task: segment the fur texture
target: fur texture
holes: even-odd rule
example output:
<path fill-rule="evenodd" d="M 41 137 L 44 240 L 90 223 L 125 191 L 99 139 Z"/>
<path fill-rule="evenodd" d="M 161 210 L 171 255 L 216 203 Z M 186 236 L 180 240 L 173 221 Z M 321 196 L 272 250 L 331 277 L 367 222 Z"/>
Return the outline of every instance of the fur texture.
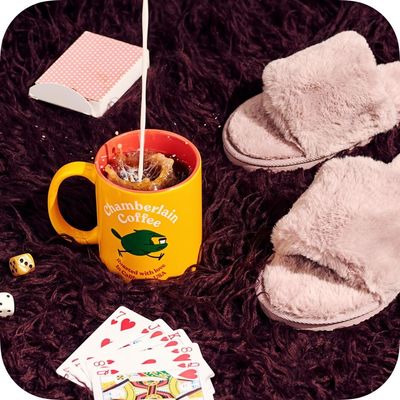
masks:
<path fill-rule="evenodd" d="M 369 141 L 371 137 L 379 133 L 388 131 L 400 121 L 400 61 L 377 67 L 375 58 L 365 38 L 353 31 L 344 31 L 321 43 L 311 46 L 288 57 L 272 61 L 265 68 L 262 76 L 264 85 L 264 93 L 247 101 L 234 112 L 227 126 L 229 141 L 239 153 L 238 158 L 243 155 L 266 160 L 293 160 L 299 158 L 299 162 L 312 158 L 327 156 Z"/>
<path fill-rule="evenodd" d="M 396 116 L 397 121 L 400 121 L 400 61 L 390 63 L 378 65 L 378 70 L 380 70 L 380 77 L 384 76 L 383 82 L 385 85 L 386 92 L 388 93 L 392 100 L 394 104 L 397 111 L 397 118 Z"/>
<path fill-rule="evenodd" d="M 398 123 L 396 105 L 385 89 L 386 74 L 379 73 L 374 56 L 364 38 L 356 32 L 349 31 L 338 34 L 321 43 L 296 53 L 286 58 L 273 61 L 266 66 L 263 73 L 264 91 L 263 104 L 271 119 L 286 140 L 297 145 L 307 157 L 318 157 L 333 154 L 367 140 L 375 134 L 389 130 Z M 400 82 L 397 82 L 395 91 L 400 91 Z M 400 69 L 400 62 L 396 69 Z"/>
<path fill-rule="evenodd" d="M 400 264 L 398 260 L 400 252 L 400 223 L 396 216 L 400 214 L 400 170 L 397 159 L 394 163 L 387 164 L 364 157 L 348 157 L 329 161 L 322 166 L 310 188 L 297 200 L 288 214 L 277 223 L 272 235 L 272 243 L 277 254 L 285 257 L 274 257 L 273 266 L 280 266 L 278 271 L 275 267 L 271 276 L 265 276 L 265 290 L 271 289 L 270 297 L 273 301 L 274 295 L 280 298 L 280 309 L 284 308 L 285 287 L 290 283 L 298 295 L 286 297 L 286 309 L 291 310 L 293 300 L 299 312 L 298 317 L 322 321 L 340 318 L 352 318 L 382 304 L 387 304 L 395 298 L 400 291 Z M 336 276 L 336 280 L 327 280 L 323 269 L 310 266 L 312 262 L 330 271 L 329 279 Z M 276 282 L 278 273 L 282 273 L 281 283 Z M 293 272 L 293 266 L 297 262 L 299 266 L 298 270 Z M 289 266 L 287 272 L 283 271 L 286 262 Z M 302 287 L 305 291 L 304 296 L 300 292 Z M 355 290 L 359 291 L 358 299 Z"/>
<path fill-rule="evenodd" d="M 271 120 L 264 107 L 262 101 L 263 93 L 251 98 L 242 104 L 233 114 L 230 118 L 227 128 L 227 134 L 230 142 L 239 153 L 255 158 L 269 160 L 284 160 L 289 158 L 302 157 L 303 153 L 295 144 L 284 139 Z"/>
<path fill-rule="evenodd" d="M 306 324 L 330 324 L 339 323 L 378 309 L 380 304 L 371 293 L 351 286 L 345 280 L 330 272 L 328 268 L 324 267 L 301 256 L 287 256 L 277 253 L 266 267 L 261 277 L 263 286 L 262 290 L 267 296 L 267 302 L 265 306 L 272 310 L 275 314 L 291 321 Z M 260 301 L 264 301 L 264 296 L 259 296 Z"/>
<path fill-rule="evenodd" d="M 282 399 L 323 400 L 355 398 L 370 393 L 385 382 L 393 370 L 399 353 L 400 303 L 398 299 L 376 317 L 355 327 L 334 332 L 300 332 L 268 319 L 261 310 L 254 292 L 255 282 L 272 251 L 270 236 L 273 227 L 311 183 L 317 168 L 274 174 L 261 170 L 249 173 L 232 165 L 224 155 L 221 137 L 222 126 L 235 108 L 262 90 L 261 74 L 265 65 L 272 60 L 287 56 L 344 30 L 355 30 L 366 37 L 380 64 L 399 60 L 397 39 L 389 24 L 374 10 L 359 3 L 327 0 L 302 0 L 150 1 L 150 33 L 151 65 L 148 84 L 148 126 L 176 131 L 192 140 L 200 150 L 203 160 L 204 239 L 201 262 L 195 272 L 166 282 L 138 281 L 126 284 L 105 269 L 99 260 L 97 247 L 69 243 L 56 235 L 47 216 L 47 191 L 54 172 L 67 162 L 81 160 L 90 162 L 96 150 L 117 131 L 124 132 L 139 127 L 140 81 L 136 84 L 99 120 L 30 99 L 26 93 L 34 81 L 85 29 L 139 45 L 141 41 L 141 0 L 59 0 L 33 6 L 14 20 L 4 37 L 1 58 L 0 190 L 1 194 L 0 221 L 0 290 L 11 292 L 16 300 L 16 313 L 12 318 L 0 319 L 0 336 L 4 361 L 12 377 L 25 390 L 45 398 L 69 400 L 90 400 L 91 393 L 58 376 L 54 370 L 113 311 L 122 304 L 152 319 L 162 317 L 174 328 L 183 327 L 192 339 L 200 344 L 204 357 L 216 373 L 214 380 L 217 400 L 251 400 Z M 71 223 L 88 230 L 96 223 L 93 187 L 85 181 L 72 178 L 61 187 L 61 209 Z M 352 155 L 366 155 L 387 162 L 400 152 L 400 130 L 396 128 L 385 135 L 377 136 L 370 145 L 352 151 Z M 30 251 L 37 265 L 36 272 L 16 280 L 9 272 L 8 257 Z"/>

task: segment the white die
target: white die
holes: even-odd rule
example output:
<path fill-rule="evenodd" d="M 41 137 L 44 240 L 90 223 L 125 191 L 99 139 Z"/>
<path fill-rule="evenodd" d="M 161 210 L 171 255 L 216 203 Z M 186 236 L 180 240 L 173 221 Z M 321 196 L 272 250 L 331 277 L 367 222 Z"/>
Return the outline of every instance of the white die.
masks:
<path fill-rule="evenodd" d="M 0 317 L 6 317 L 14 315 L 15 308 L 15 304 L 13 296 L 9 293 L 5 292 L 0 292 Z"/>

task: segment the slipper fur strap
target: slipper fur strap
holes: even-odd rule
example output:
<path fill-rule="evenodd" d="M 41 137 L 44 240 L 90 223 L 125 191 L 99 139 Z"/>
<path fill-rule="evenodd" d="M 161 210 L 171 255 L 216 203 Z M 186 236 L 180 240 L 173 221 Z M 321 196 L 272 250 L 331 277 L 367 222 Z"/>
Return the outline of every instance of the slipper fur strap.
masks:
<path fill-rule="evenodd" d="M 295 203 L 289 213 L 278 222 L 273 231 L 272 240 L 276 253 L 289 256 L 302 256 L 328 268 L 346 281 L 348 285 L 375 294 L 381 302 L 400 290 L 400 154 L 389 164 L 364 157 L 347 157 L 343 159 L 332 159 L 322 166 L 311 185 Z"/>
<path fill-rule="evenodd" d="M 397 111 L 394 102 L 388 94 L 383 81 L 383 75 L 377 67 L 374 56 L 365 39 L 356 32 L 348 31 L 338 34 L 323 42 L 309 47 L 286 58 L 273 61 L 266 66 L 263 73 L 264 90 L 263 103 L 266 111 L 284 139 L 298 146 L 307 157 L 317 157 L 333 154 L 368 140 L 374 135 L 391 129 L 397 122 Z"/>

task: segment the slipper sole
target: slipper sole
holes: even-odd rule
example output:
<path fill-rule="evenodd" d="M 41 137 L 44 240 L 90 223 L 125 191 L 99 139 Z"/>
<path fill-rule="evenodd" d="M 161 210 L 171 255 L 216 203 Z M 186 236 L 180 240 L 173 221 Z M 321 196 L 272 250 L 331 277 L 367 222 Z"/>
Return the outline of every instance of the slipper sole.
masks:
<path fill-rule="evenodd" d="M 271 159 L 271 160 L 252 157 L 244 154 L 239 151 L 231 141 L 229 137 L 229 124 L 234 114 L 239 111 L 241 106 L 239 106 L 230 116 L 226 122 L 223 129 L 222 135 L 224 152 L 229 160 L 234 164 L 240 166 L 249 171 L 260 169 L 267 169 L 275 172 L 288 171 L 300 168 L 305 169 L 309 169 L 316 165 L 326 161 L 336 156 L 338 152 L 333 154 L 325 155 L 320 157 L 308 158 L 304 157 L 281 159 Z M 351 147 L 343 150 L 352 150 L 353 148 L 367 145 L 373 138 L 374 136 Z"/>

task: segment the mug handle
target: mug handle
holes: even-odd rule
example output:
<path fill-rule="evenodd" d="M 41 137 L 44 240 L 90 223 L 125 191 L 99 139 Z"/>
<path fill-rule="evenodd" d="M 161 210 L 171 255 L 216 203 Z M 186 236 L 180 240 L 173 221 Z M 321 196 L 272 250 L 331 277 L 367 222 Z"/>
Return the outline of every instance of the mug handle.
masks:
<path fill-rule="evenodd" d="M 81 244 L 98 244 L 98 226 L 89 231 L 86 231 L 75 228 L 66 222 L 60 211 L 58 203 L 58 193 L 61 183 L 67 178 L 75 176 L 80 176 L 85 178 L 95 184 L 96 180 L 96 169 L 94 164 L 83 162 L 72 162 L 65 165 L 58 170 L 51 181 L 48 194 L 48 213 L 52 224 L 57 233 L 61 235 L 64 234 L 71 237 Z"/>

